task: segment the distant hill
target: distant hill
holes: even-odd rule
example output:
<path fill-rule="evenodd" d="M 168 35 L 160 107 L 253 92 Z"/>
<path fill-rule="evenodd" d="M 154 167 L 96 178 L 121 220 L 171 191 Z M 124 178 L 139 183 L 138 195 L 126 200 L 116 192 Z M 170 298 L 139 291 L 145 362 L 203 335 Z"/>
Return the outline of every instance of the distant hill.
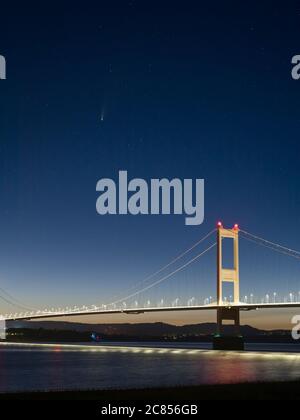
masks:
<path fill-rule="evenodd" d="M 67 322 L 51 321 L 30 322 L 29 321 L 22 321 L 18 322 L 8 322 L 8 328 L 29 328 L 36 329 L 41 328 L 49 330 L 71 330 L 81 332 L 92 331 L 105 336 L 150 337 L 165 337 L 180 336 L 184 337 L 189 336 L 205 336 L 214 334 L 216 330 L 216 324 L 214 323 L 191 324 L 191 325 L 178 326 L 165 323 L 141 323 L 133 324 L 129 323 L 113 324 L 94 324 Z M 247 325 L 243 325 L 241 328 L 241 333 L 246 337 L 253 337 L 271 335 L 273 333 L 277 335 L 282 335 L 287 334 L 287 331 L 277 330 L 273 332 L 257 329 Z M 227 333 L 230 334 L 233 330 L 233 326 L 226 326 Z"/>

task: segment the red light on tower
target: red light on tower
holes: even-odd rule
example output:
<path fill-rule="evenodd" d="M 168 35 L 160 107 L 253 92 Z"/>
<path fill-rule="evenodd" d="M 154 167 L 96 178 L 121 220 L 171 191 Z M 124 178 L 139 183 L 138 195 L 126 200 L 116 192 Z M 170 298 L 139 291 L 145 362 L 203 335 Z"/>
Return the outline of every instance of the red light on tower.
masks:
<path fill-rule="evenodd" d="M 234 225 L 234 230 L 239 230 L 239 225 L 237 224 Z"/>
<path fill-rule="evenodd" d="M 218 229 L 219 228 L 223 228 L 223 225 L 221 221 L 220 220 L 217 224 Z"/>

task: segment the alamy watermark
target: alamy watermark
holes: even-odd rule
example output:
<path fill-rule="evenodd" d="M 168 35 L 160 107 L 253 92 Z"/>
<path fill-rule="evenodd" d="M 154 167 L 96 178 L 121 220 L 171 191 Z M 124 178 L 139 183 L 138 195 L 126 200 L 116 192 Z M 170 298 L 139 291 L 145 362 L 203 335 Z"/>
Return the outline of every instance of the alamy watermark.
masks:
<path fill-rule="evenodd" d="M 300 55 L 295 55 L 294 57 L 293 55 L 292 61 L 291 61 L 294 66 L 292 69 L 291 75 L 294 80 L 299 80 L 300 78 Z"/>
<path fill-rule="evenodd" d="M 194 180 L 188 179 L 181 180 L 177 178 L 170 180 L 165 178 L 159 179 L 151 179 L 149 185 L 144 179 L 138 178 L 131 179 L 128 183 L 128 176 L 127 171 L 119 171 L 118 186 L 113 179 L 105 178 L 101 179 L 97 182 L 96 191 L 101 193 L 98 198 L 96 204 L 96 210 L 99 215 L 125 215 L 129 214 L 134 215 L 156 215 L 161 214 L 168 215 L 172 213 L 178 215 L 186 214 L 185 225 L 199 225 L 203 223 L 204 219 L 204 179 L 198 179 Z"/>
<path fill-rule="evenodd" d="M 0 79 L 6 79 L 6 60 L 4 56 L 0 55 Z"/>

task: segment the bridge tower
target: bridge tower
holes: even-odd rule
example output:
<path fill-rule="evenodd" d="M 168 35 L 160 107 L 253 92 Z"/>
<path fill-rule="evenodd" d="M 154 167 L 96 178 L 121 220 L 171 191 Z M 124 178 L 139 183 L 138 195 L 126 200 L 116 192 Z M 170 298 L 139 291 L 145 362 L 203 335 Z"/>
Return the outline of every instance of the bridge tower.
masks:
<path fill-rule="evenodd" d="M 239 304 L 240 300 L 239 291 L 239 228 L 236 224 L 233 229 L 225 229 L 219 221 L 217 232 L 217 299 L 217 304 L 222 306 L 223 302 L 223 282 L 229 282 L 233 283 L 234 290 L 233 295 L 233 304 Z M 233 240 L 233 268 L 223 268 L 223 239 L 228 238 Z"/>
<path fill-rule="evenodd" d="M 240 301 L 239 280 L 239 227 L 237 224 L 231 229 L 225 229 L 220 221 L 217 230 L 217 305 L 221 307 L 217 309 L 217 333 L 214 339 L 214 349 L 243 349 L 244 345 L 243 340 L 240 335 L 240 309 L 234 305 L 239 305 Z M 223 239 L 231 239 L 233 243 L 233 266 L 230 268 L 224 268 L 223 263 Z M 223 301 L 223 284 L 228 282 L 233 284 L 233 301 L 228 303 Z M 224 336 L 224 330 L 223 321 L 233 321 L 235 332 L 233 336 Z"/>

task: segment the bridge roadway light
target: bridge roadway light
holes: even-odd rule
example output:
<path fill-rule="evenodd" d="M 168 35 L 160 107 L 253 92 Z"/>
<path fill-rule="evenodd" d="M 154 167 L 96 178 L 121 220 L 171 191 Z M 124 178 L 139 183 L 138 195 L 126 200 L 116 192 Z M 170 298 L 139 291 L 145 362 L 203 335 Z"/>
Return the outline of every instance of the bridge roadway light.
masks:
<path fill-rule="evenodd" d="M 189 302 L 190 302 L 189 306 L 193 306 L 195 301 L 195 297 L 191 297 L 193 298 L 190 298 Z"/>

